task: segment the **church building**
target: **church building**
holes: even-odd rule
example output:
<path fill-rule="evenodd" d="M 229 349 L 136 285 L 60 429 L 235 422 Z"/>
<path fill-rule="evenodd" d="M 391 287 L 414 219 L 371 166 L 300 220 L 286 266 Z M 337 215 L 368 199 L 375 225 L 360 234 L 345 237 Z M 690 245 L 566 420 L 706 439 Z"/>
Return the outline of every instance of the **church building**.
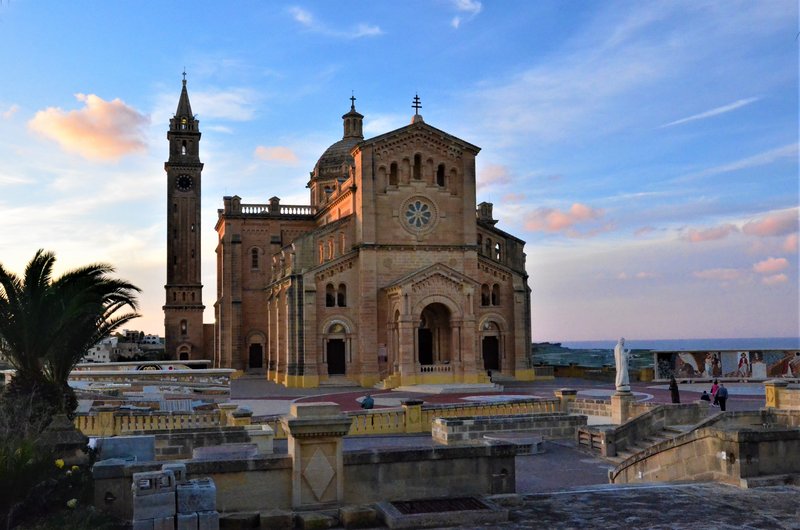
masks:
<path fill-rule="evenodd" d="M 343 115 L 343 136 L 322 154 L 309 176 L 309 205 L 286 205 L 276 196 L 261 204 L 244 203 L 239 196 L 224 196 L 215 228 L 218 233 L 215 316 L 212 354 L 190 334 L 182 335 L 181 321 L 193 329 L 195 307 L 203 305 L 195 288 L 200 276 L 168 279 L 166 311 L 179 301 L 182 308 L 172 319 L 167 312 L 169 349 L 169 321 L 176 329 L 175 345 L 191 349 L 190 358 L 213 358 L 214 365 L 260 374 L 287 387 L 310 387 L 337 383 L 392 388 L 403 385 L 489 382 L 488 372 L 509 379 L 532 380 L 530 294 L 525 266 L 524 241 L 497 228 L 490 203 L 476 204 L 476 157 L 480 148 L 426 123 L 419 113 L 419 98 L 414 98 L 415 113 L 409 125 L 366 140 L 362 131 L 363 118 L 351 97 L 350 111 Z M 199 133 L 196 120 L 188 118 L 185 150 L 188 164 L 174 171 L 173 196 L 200 190 Z M 192 264 L 200 240 L 175 245 L 175 264 Z M 180 115 L 176 115 L 178 130 L 170 151 L 184 152 Z"/>

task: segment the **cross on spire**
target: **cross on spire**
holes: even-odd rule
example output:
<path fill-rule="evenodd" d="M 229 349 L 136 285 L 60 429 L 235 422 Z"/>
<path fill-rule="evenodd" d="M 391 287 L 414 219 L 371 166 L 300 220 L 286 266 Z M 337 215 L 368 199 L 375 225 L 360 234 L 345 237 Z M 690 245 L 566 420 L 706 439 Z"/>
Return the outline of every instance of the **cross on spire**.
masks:
<path fill-rule="evenodd" d="M 415 110 L 415 115 L 419 115 L 419 109 L 422 108 L 418 94 L 415 93 L 415 97 L 414 97 L 412 106 Z"/>
<path fill-rule="evenodd" d="M 353 92 L 351 90 L 351 98 L 349 98 L 351 101 L 351 110 L 355 110 L 354 103 L 356 99 Z"/>
<path fill-rule="evenodd" d="M 186 78 L 187 72 L 186 74 L 185 66 L 182 73 L 183 79 L 183 84 L 185 87 L 186 83 Z"/>

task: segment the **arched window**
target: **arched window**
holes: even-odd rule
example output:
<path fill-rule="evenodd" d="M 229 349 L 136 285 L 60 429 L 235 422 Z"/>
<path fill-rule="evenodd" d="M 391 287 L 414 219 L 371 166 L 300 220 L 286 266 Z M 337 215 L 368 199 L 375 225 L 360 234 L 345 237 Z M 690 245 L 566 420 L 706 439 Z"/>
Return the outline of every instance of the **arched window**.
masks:
<path fill-rule="evenodd" d="M 500 243 L 496 243 L 494 247 L 494 259 L 498 261 L 501 261 L 502 256 L 501 251 L 501 247 Z"/>
<path fill-rule="evenodd" d="M 398 166 L 396 162 L 392 162 L 390 166 L 389 181 L 389 185 L 396 186 L 398 185 Z"/>
<path fill-rule="evenodd" d="M 181 151 L 181 155 L 186 155 L 187 153 L 187 145 L 185 140 L 182 141 Z"/>
<path fill-rule="evenodd" d="M 334 240 L 330 239 L 327 244 L 327 259 L 332 259 L 334 255 L 334 246 L 333 241 Z"/>
<path fill-rule="evenodd" d="M 345 254 L 346 250 L 346 238 L 344 233 L 340 234 L 340 238 L 341 254 Z"/>
<path fill-rule="evenodd" d="M 478 250 L 481 254 L 483 251 L 483 238 L 481 234 L 478 234 L 477 237 L 477 242 Z"/>
<path fill-rule="evenodd" d="M 333 284 L 326 284 L 325 299 L 325 307 L 335 307 L 336 299 L 336 295 L 335 290 Z"/>
<path fill-rule="evenodd" d="M 493 284 L 491 292 L 491 305 L 495 306 L 499 305 L 499 285 L 497 284 Z"/>
<path fill-rule="evenodd" d="M 445 186 L 445 165 L 443 164 L 439 164 L 437 171 L 436 178 L 436 182 L 438 186 L 443 187 Z"/>
<path fill-rule="evenodd" d="M 490 305 L 490 292 L 489 287 L 487 284 L 483 284 L 481 288 L 481 304 L 482 306 L 486 306 Z"/>
<path fill-rule="evenodd" d="M 346 300 L 347 296 L 346 289 L 346 285 L 342 283 L 338 285 L 337 298 L 337 305 L 340 307 L 346 307 Z"/>
<path fill-rule="evenodd" d="M 257 248 L 253 248 L 252 250 L 251 248 L 251 269 L 255 270 L 259 269 L 259 251 Z"/>
<path fill-rule="evenodd" d="M 414 157 L 413 178 L 416 180 L 421 180 L 422 176 L 421 177 L 422 169 L 422 162 L 420 154 L 416 154 Z"/>
<path fill-rule="evenodd" d="M 188 334 L 188 324 L 187 320 L 181 320 L 180 323 L 180 332 L 183 336 Z"/>
<path fill-rule="evenodd" d="M 492 239 L 487 237 L 485 240 L 484 254 L 487 256 L 491 257 L 492 253 Z"/>
<path fill-rule="evenodd" d="M 320 242 L 318 246 L 319 262 L 321 265 L 324 261 L 324 247 L 322 242 Z"/>

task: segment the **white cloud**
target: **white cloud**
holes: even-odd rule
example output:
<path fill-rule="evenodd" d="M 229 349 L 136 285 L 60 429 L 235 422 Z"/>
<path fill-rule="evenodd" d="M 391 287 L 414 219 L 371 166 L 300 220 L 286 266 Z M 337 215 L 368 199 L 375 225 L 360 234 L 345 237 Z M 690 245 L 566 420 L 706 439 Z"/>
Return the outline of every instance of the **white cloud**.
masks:
<path fill-rule="evenodd" d="M 761 99 L 758 97 L 753 97 L 749 98 L 741 99 L 730 104 L 719 107 L 684 118 L 676 120 L 660 126 L 659 128 L 665 128 L 689 122 L 708 118 L 723 114 L 735 110 L 753 103 Z"/>
<path fill-rule="evenodd" d="M 700 271 L 696 271 L 692 273 L 695 278 L 719 281 L 729 281 L 736 280 L 742 277 L 742 273 L 740 270 L 729 268 L 716 268 L 714 269 L 709 269 Z"/>
<path fill-rule="evenodd" d="M 454 9 L 459 12 L 459 15 L 454 16 L 451 21 L 451 26 L 456 29 L 459 28 L 463 20 L 470 20 L 482 11 L 482 3 L 477 0 L 451 0 L 451 3 Z"/>
<path fill-rule="evenodd" d="M 484 167 L 478 176 L 477 183 L 477 189 L 481 190 L 487 187 L 503 186 L 511 182 L 512 179 L 507 166 L 499 164 L 489 164 Z"/>
<path fill-rule="evenodd" d="M 798 144 L 794 143 L 767 151 L 726 164 L 721 165 L 675 179 L 674 182 L 680 182 L 693 179 L 752 168 L 767 165 L 786 158 L 797 158 L 798 154 Z"/>
<path fill-rule="evenodd" d="M 223 89 L 193 92 L 189 95 L 194 109 L 202 110 L 198 116 L 201 120 L 205 118 L 220 119 L 234 121 L 251 121 L 255 115 L 255 109 L 259 99 L 258 95 L 254 90 L 247 88 Z M 170 96 L 174 100 L 174 95 Z"/>
<path fill-rule="evenodd" d="M 6 110 L 2 112 L 2 115 L 3 119 L 9 119 L 15 114 L 19 111 L 20 107 L 16 104 L 11 104 Z"/>
<path fill-rule="evenodd" d="M 342 31 L 332 29 L 327 25 L 318 21 L 311 12 L 296 6 L 288 8 L 289 13 L 294 20 L 310 31 L 327 36 L 348 39 L 356 39 L 364 37 L 372 37 L 381 35 L 384 33 L 379 26 L 363 23 L 359 23 L 349 30 Z"/>

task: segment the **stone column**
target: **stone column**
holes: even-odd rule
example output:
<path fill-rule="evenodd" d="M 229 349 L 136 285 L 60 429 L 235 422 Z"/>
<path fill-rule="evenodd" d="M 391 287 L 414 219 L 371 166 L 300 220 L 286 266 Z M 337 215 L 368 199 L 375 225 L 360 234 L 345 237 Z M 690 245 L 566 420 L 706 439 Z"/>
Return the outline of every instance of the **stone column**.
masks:
<path fill-rule="evenodd" d="M 618 391 L 611 396 L 612 424 L 623 424 L 630 418 L 630 406 L 634 401 L 634 397 L 631 391 Z"/>
<path fill-rule="evenodd" d="M 344 498 L 343 471 L 343 436 L 349 432 L 352 421 L 349 416 L 342 414 L 338 404 L 327 402 L 322 403 L 292 404 L 290 414 L 280 419 L 288 437 L 288 450 L 293 462 L 292 481 L 292 506 L 296 509 L 313 509 L 335 507 L 341 504 Z"/>
<path fill-rule="evenodd" d="M 764 382 L 766 398 L 766 402 L 765 406 L 768 408 L 779 409 L 781 408 L 780 398 L 781 390 L 785 388 L 789 385 L 788 382 L 780 380 L 770 380 Z"/>
<path fill-rule="evenodd" d="M 402 402 L 404 413 L 405 433 L 418 433 L 423 432 L 425 426 L 422 423 L 422 400 L 417 400 L 409 399 Z"/>
<path fill-rule="evenodd" d="M 577 394 L 577 390 L 565 388 L 562 388 L 554 391 L 554 396 L 560 399 L 560 412 L 565 413 L 569 413 L 570 405 L 576 400 Z"/>

